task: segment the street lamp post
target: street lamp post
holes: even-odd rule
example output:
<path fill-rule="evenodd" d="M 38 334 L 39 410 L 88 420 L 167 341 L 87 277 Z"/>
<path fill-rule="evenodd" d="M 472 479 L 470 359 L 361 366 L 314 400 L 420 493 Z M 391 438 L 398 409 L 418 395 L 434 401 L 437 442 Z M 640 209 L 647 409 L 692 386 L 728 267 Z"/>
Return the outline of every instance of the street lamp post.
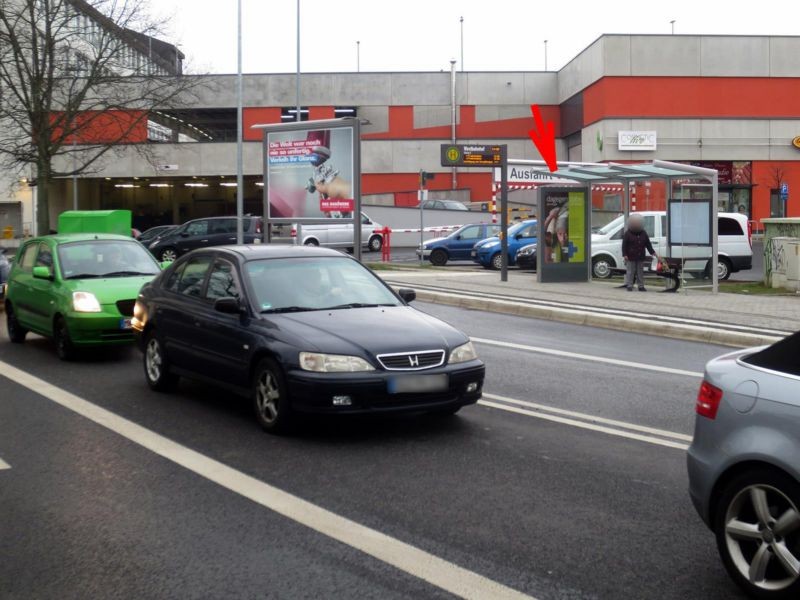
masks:
<path fill-rule="evenodd" d="M 675 31 L 675 24 L 676 20 L 672 20 L 670 21 L 671 27 L 671 34 L 674 35 Z"/>
<path fill-rule="evenodd" d="M 548 61 L 547 48 L 548 40 L 544 40 L 544 70 L 547 71 L 548 69 Z"/>
<path fill-rule="evenodd" d="M 356 41 L 357 59 L 357 72 L 360 72 L 360 41 Z"/>
<path fill-rule="evenodd" d="M 236 216 L 237 214 L 236 236 L 237 244 L 243 244 L 244 240 L 243 229 L 243 88 L 242 65 L 242 0 L 238 0 L 237 5 L 237 178 L 236 201 Z"/>
<path fill-rule="evenodd" d="M 296 4 L 297 22 L 297 33 L 296 52 L 297 56 L 296 61 L 296 121 L 301 121 L 300 83 L 300 4 L 300 0 L 297 0 Z"/>
<path fill-rule="evenodd" d="M 463 27 L 464 19 L 462 15 L 460 18 L 460 49 L 461 69 L 462 73 L 464 70 L 464 25 Z"/>

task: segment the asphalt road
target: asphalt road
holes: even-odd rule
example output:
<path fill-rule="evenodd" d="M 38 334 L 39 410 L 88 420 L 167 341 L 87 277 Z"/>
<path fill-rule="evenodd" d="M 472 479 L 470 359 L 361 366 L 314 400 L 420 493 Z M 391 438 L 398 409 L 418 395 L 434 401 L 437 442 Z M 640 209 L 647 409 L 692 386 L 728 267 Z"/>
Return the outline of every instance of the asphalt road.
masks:
<path fill-rule="evenodd" d="M 740 598 L 719 562 L 712 538 L 693 511 L 686 492 L 685 447 L 692 430 L 694 400 L 704 361 L 726 350 L 699 344 L 418 303 L 417 307 L 447 320 L 470 334 L 487 366 L 486 398 L 449 419 L 424 416 L 316 420 L 305 423 L 293 436 L 277 437 L 260 432 L 245 402 L 208 387 L 184 381 L 176 394 L 156 394 L 145 386 L 139 353 L 132 349 L 97 353 L 72 364 L 59 362 L 49 341 L 33 337 L 18 347 L 0 335 L 0 598 L 436 598 L 453 597 L 411 569 L 398 568 L 354 548 L 347 533 L 338 541 L 247 498 L 244 491 L 211 481 L 216 477 L 175 463 L 193 465 L 190 454 L 218 461 L 256 487 L 266 483 L 447 562 L 430 564 L 433 574 L 451 564 L 539 599 L 702 598 L 710 600 Z M 137 439 L 160 435 L 181 445 L 172 457 L 162 437 L 146 450 Z M 109 430 L 120 416 L 130 421 L 131 439 Z M 75 412 L 75 406 L 110 410 L 93 421 Z M 28 381 L 12 367 L 40 378 L 55 387 Z"/>

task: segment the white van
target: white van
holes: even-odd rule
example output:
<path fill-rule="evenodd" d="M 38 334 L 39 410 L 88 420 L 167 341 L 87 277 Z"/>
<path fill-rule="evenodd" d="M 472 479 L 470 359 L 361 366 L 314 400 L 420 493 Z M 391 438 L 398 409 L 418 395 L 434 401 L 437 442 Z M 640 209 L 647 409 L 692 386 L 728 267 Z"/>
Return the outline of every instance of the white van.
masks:
<path fill-rule="evenodd" d="M 273 225 L 272 238 L 274 242 L 279 242 L 336 248 L 352 248 L 354 239 L 353 223 L 337 223 L 333 221 L 329 224 L 302 225 L 299 227 L 301 239 L 298 239 L 298 224 L 284 225 Z M 363 211 L 361 215 L 362 231 L 362 246 L 371 252 L 378 252 L 382 249 L 383 237 L 375 230 L 383 229 L 382 225 L 371 220 Z"/>
<path fill-rule="evenodd" d="M 736 213 L 718 213 L 718 276 L 720 280 L 728 279 L 732 272 L 752 269 L 752 243 L 747 216 Z M 624 216 L 621 215 L 603 227 L 592 235 L 592 275 L 597 278 L 608 278 L 617 270 L 624 269 L 624 263 L 621 250 L 621 242 L 624 229 Z M 666 232 L 667 222 L 665 211 L 646 211 L 637 213 L 643 216 L 645 229 L 650 237 L 653 247 L 659 255 L 667 256 Z M 708 248 L 675 246 L 672 250 L 672 258 L 686 257 L 684 269 L 690 272 L 700 273 L 707 272 L 709 265 Z"/>

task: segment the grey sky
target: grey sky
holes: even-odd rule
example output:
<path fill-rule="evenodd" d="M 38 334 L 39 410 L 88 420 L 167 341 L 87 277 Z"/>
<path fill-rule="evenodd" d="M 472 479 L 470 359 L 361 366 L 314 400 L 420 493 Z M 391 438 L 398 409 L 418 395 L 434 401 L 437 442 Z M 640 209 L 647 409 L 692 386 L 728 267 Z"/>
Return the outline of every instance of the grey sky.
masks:
<path fill-rule="evenodd" d="M 304 71 L 354 71 L 356 67 L 356 40 L 361 40 L 361 71 L 449 69 L 449 59 L 460 59 L 459 16 L 464 16 L 464 62 L 467 70 L 542 70 L 544 66 L 543 40 L 548 39 L 548 69 L 560 68 L 602 33 L 670 33 L 670 21 L 674 19 L 676 34 L 749 34 L 800 35 L 797 0 L 763 0 L 752 2 L 692 0 L 632 1 L 593 1 L 451 0 L 301 0 L 301 66 Z M 222 73 L 236 71 L 236 0 L 151 0 L 158 13 L 172 17 L 172 29 L 188 59 L 189 69 Z M 295 70 L 295 0 L 242 0 L 244 20 L 244 72 L 290 72 Z"/>

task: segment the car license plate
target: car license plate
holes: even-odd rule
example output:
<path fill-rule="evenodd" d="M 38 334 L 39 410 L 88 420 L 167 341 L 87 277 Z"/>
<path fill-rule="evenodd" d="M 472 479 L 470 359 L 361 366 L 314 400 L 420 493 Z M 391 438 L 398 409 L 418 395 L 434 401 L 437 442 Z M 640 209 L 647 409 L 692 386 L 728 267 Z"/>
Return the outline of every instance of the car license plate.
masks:
<path fill-rule="evenodd" d="M 477 252 L 476 250 L 472 250 L 471 253 L 471 257 L 473 257 L 473 258 L 477 256 Z"/>
<path fill-rule="evenodd" d="M 445 374 L 437 374 L 435 375 L 409 375 L 390 378 L 388 382 L 387 386 L 389 394 L 439 392 L 447 390 L 449 386 L 448 376 Z"/>
<path fill-rule="evenodd" d="M 130 330 L 132 327 L 131 322 L 131 318 L 124 318 L 120 320 L 120 329 L 125 330 Z"/>

